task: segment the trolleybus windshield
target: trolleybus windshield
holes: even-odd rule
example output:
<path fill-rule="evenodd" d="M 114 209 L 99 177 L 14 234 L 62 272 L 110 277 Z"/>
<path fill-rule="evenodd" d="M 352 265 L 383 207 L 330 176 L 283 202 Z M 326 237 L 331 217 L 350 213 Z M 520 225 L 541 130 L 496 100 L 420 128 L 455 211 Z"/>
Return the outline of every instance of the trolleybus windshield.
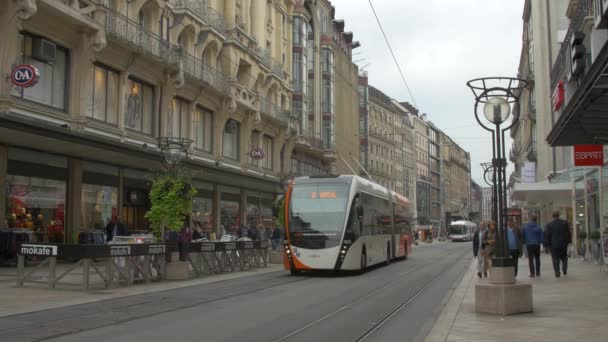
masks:
<path fill-rule="evenodd" d="M 310 248 L 325 248 L 338 245 L 340 241 L 346 215 L 346 207 L 349 189 L 349 184 L 298 184 L 294 187 L 291 197 L 289 224 L 289 231 L 292 244 Z"/>

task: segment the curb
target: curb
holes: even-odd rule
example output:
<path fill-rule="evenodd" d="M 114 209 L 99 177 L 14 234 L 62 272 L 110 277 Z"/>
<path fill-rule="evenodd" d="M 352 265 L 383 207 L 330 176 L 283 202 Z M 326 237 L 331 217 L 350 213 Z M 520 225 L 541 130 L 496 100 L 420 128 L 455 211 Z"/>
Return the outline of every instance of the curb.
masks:
<path fill-rule="evenodd" d="M 477 260 L 473 258 L 468 270 L 464 273 L 456 288 L 452 292 L 447 303 L 435 322 L 432 327 L 431 330 L 424 340 L 426 342 L 442 342 L 446 341 L 458 313 L 461 307 L 468 289 L 475 273 Z"/>

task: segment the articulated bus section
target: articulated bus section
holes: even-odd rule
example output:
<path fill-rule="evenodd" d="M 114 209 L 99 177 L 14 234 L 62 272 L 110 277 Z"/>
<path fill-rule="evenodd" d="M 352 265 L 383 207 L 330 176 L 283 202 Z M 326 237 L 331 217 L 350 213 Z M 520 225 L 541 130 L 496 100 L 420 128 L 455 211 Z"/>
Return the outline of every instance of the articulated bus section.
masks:
<path fill-rule="evenodd" d="M 297 178 L 291 183 L 285 195 L 284 224 L 286 235 L 284 250 L 284 266 L 294 274 L 301 271 L 322 270 L 343 271 L 364 270 L 370 266 L 390 261 L 396 258 L 404 258 L 411 252 L 411 215 L 409 211 L 410 203 L 408 199 L 379 185 L 357 176 L 347 175 L 345 176 L 303 177 Z"/>

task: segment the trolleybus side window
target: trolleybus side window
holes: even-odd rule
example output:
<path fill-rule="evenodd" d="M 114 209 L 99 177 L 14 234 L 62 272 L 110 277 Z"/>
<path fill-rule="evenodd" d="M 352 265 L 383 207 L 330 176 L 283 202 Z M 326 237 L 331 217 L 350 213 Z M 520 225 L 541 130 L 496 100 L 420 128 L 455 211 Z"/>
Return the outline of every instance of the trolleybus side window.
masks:
<path fill-rule="evenodd" d="M 359 216 L 360 213 L 365 213 L 362 209 L 359 195 L 353 200 L 349 214 L 348 222 L 344 238 L 346 240 L 350 240 L 354 242 L 362 233 L 362 222 Z"/>
<path fill-rule="evenodd" d="M 361 194 L 363 208 L 364 212 L 363 229 L 362 235 L 371 235 L 392 234 L 392 216 L 390 202 L 386 199 L 365 193 Z"/>

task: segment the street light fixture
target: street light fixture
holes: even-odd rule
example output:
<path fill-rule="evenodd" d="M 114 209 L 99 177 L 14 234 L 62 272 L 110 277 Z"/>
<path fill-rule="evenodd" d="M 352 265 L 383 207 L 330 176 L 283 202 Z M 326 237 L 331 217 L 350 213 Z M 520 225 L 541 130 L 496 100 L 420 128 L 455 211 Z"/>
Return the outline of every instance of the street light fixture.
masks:
<path fill-rule="evenodd" d="M 512 267 L 513 263 L 508 251 L 507 228 L 506 168 L 507 162 L 505 156 L 505 131 L 509 130 L 519 119 L 519 115 L 515 111 L 510 125 L 506 123 L 511 115 L 511 105 L 518 102 L 521 94 L 527 85 L 527 81 L 521 79 L 506 77 L 487 77 L 470 80 L 466 85 L 471 89 L 475 97 L 474 115 L 479 125 L 486 130 L 492 132 L 493 159 L 491 164 L 484 163 L 484 178 L 488 184 L 492 186 L 494 203 L 492 217 L 497 227 L 497 241 L 495 257 L 492 262 L 493 267 Z M 483 103 L 483 113 L 487 123 L 482 122 L 479 116 L 479 105 Z"/>
<path fill-rule="evenodd" d="M 158 142 L 158 146 L 161 150 L 161 162 L 169 172 L 174 172 L 180 166 L 181 162 L 188 159 L 188 150 L 192 142 L 192 139 L 169 137 L 162 137 L 157 139 Z"/>

